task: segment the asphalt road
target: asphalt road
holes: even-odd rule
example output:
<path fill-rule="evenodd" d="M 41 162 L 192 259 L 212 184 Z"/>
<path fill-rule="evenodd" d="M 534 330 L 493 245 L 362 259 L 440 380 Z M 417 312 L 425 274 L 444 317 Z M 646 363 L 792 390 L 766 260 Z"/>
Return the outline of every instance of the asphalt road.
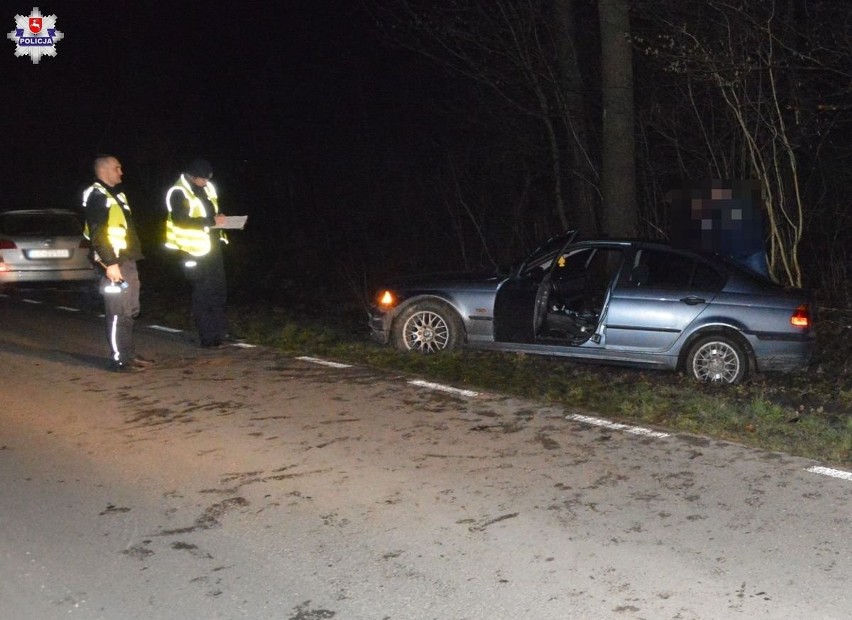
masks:
<path fill-rule="evenodd" d="M 447 391 L 369 368 L 326 365 L 323 360 L 295 359 L 265 348 L 198 349 L 187 334 L 162 332 L 141 321 L 137 330 L 140 352 L 159 363 L 144 374 L 118 375 L 106 371 L 103 319 L 50 298 L 37 305 L 20 296 L 0 296 L 0 619 L 269 619 L 420 620 L 809 618 L 846 620 L 852 616 L 852 481 L 812 473 L 814 462 L 693 436 L 644 434 L 594 425 L 572 414 L 595 415 L 490 394 Z"/>

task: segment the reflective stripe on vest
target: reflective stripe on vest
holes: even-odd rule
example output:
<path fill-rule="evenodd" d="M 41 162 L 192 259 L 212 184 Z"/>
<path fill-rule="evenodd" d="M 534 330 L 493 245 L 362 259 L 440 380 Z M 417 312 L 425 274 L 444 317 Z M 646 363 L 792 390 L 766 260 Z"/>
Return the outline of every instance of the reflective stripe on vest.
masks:
<path fill-rule="evenodd" d="M 183 199 L 188 203 L 188 214 L 190 218 L 204 218 L 208 216 L 204 202 L 196 196 L 185 175 L 181 175 L 177 183 L 167 192 L 166 201 L 168 216 L 166 223 L 166 247 L 170 249 L 178 249 L 194 256 L 203 256 L 209 253 L 212 247 L 209 233 L 203 229 L 182 227 L 175 224 L 172 217 L 171 198 L 173 192 L 178 191 L 183 194 Z M 209 181 L 203 190 L 213 206 L 215 216 L 218 212 L 218 197 L 214 186 Z"/>
<path fill-rule="evenodd" d="M 104 195 L 108 211 L 107 232 L 108 240 L 114 251 L 116 258 L 120 255 L 121 250 L 127 249 L 127 222 L 124 210 L 131 211 L 123 192 L 118 193 L 115 198 L 101 183 L 97 182 L 85 190 L 83 197 L 83 207 L 87 206 L 88 199 L 93 191 L 97 191 Z M 87 221 L 84 230 L 84 236 L 90 240 L 90 233 Z"/>

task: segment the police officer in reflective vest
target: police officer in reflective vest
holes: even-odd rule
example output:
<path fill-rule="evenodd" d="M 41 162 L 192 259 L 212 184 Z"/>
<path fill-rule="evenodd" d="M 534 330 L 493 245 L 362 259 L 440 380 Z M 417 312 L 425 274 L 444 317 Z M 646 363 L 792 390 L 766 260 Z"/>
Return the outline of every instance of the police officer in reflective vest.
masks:
<path fill-rule="evenodd" d="M 219 347 L 223 342 L 233 340 L 229 333 L 226 313 L 227 291 L 222 245 L 228 243 L 224 231 L 213 227 L 223 223 L 225 216 L 219 213 L 218 195 L 210 180 L 213 175 L 210 163 L 200 159 L 192 162 L 168 191 L 166 197 L 168 216 L 166 228 L 166 247 L 180 251 L 184 272 L 192 288 L 191 312 L 198 331 L 201 347 Z"/>
<path fill-rule="evenodd" d="M 90 240 L 93 260 L 105 271 L 99 288 L 104 299 L 107 328 L 107 337 L 111 353 L 111 369 L 118 372 L 129 372 L 141 370 L 151 361 L 136 355 L 133 340 L 134 319 L 138 316 L 140 309 L 140 283 L 137 271 L 136 261 L 144 258 L 132 215 L 125 195 L 119 186 L 123 175 L 121 164 L 114 156 L 104 155 L 96 158 L 94 162 L 95 182 L 84 191 L 82 201 L 86 222 L 86 236 Z"/>

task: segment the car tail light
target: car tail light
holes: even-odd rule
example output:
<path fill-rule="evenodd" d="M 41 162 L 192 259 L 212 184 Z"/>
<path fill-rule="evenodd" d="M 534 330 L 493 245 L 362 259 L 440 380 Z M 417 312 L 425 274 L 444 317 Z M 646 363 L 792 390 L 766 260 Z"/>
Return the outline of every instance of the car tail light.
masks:
<path fill-rule="evenodd" d="M 0 240 L 0 250 L 7 249 L 16 249 L 16 245 L 12 241 L 8 240 Z M 0 272 L 5 272 L 10 271 L 8 267 L 5 263 L 3 259 L 2 254 L 0 254 Z"/>
<path fill-rule="evenodd" d="M 803 304 L 798 306 L 792 315 L 790 321 L 793 326 L 804 328 L 807 328 L 811 326 L 811 319 L 809 306 L 807 304 Z"/>

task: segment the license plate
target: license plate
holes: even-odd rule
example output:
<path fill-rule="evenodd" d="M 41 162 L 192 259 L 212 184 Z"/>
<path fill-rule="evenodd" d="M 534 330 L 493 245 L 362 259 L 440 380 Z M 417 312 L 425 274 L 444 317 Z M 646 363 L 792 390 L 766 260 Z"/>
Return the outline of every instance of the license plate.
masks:
<path fill-rule="evenodd" d="M 70 250 L 66 249 L 32 249 L 27 254 L 28 258 L 33 259 L 67 258 L 70 258 Z"/>

